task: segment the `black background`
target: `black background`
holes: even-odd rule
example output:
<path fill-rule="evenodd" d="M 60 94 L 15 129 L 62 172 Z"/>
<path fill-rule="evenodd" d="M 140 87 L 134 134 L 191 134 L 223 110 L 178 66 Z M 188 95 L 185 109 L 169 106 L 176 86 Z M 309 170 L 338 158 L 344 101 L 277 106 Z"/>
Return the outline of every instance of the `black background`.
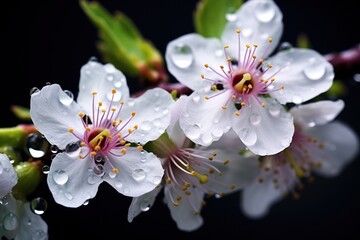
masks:
<path fill-rule="evenodd" d="M 170 216 L 168 209 L 162 202 L 160 196 L 150 211 L 140 214 L 130 225 L 127 221 L 127 210 L 131 200 L 119 194 L 106 183 L 101 184 L 97 195 L 88 205 L 73 209 L 58 205 L 54 202 L 45 181 L 33 195 L 43 197 L 48 200 L 48 210 L 41 216 L 48 223 L 50 239 L 78 239 L 77 235 L 84 239 L 120 239 L 138 237 L 169 239 L 229 238 L 246 239 L 274 238 L 281 239 L 312 239 L 332 237 L 351 239 L 360 239 L 357 220 L 360 213 L 360 160 L 358 156 L 342 173 L 339 177 L 330 179 L 319 178 L 311 185 L 306 184 L 299 200 L 286 199 L 274 205 L 268 216 L 260 220 L 247 219 L 239 210 L 239 195 L 235 194 L 209 201 L 201 213 L 206 222 L 199 230 L 189 233 L 179 231 Z M 32 87 L 42 87 L 46 82 L 57 83 L 76 94 L 78 90 L 79 72 L 81 67 L 92 56 L 102 59 L 95 46 L 97 39 L 97 31 L 81 9 L 78 1 L 50 0 L 43 3 L 17 0 L 2 5 L 1 67 L 0 120 L 0 127 L 11 127 L 21 122 L 10 112 L 10 106 L 14 104 L 29 107 L 29 92 Z M 360 36 L 359 12 L 355 0 L 329 1 L 321 1 L 307 0 L 297 1 L 277 0 L 277 4 L 283 12 L 285 25 L 283 39 L 295 45 L 297 34 L 306 33 L 310 40 L 311 46 L 322 54 L 344 50 L 359 44 Z M 120 0 L 114 1 L 99 1 L 110 11 L 121 10 L 133 20 L 145 38 L 149 39 L 163 54 L 168 42 L 184 34 L 193 32 L 193 14 L 197 1 L 174 0 L 130 1 Z M 359 64 L 336 70 L 336 78 L 343 79 L 349 91 L 345 98 L 345 109 L 339 117 L 359 133 L 359 92 L 360 84 L 352 79 L 353 74 L 360 72 Z M 136 79 L 128 79 L 132 93 L 137 89 Z"/>

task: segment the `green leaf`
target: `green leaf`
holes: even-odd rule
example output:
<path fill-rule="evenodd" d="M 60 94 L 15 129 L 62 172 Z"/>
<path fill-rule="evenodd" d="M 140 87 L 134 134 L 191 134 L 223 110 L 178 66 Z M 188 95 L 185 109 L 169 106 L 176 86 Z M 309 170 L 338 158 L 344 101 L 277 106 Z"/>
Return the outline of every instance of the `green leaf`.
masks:
<path fill-rule="evenodd" d="M 97 29 L 98 31 L 99 41 L 97 47 L 104 60 L 113 64 L 127 75 L 133 77 L 138 77 L 151 82 L 156 82 L 166 80 L 168 78 L 164 70 L 164 61 L 162 56 L 160 53 L 151 42 L 143 38 L 143 37 L 133 22 L 124 13 L 117 11 L 113 14 L 109 13 L 105 8 L 96 1 L 90 2 L 84 0 L 80 0 L 80 5 L 85 13 Z"/>
<path fill-rule="evenodd" d="M 197 7 L 194 13 L 194 24 L 196 32 L 206 37 L 211 37 L 220 38 L 223 31 L 227 22 L 226 15 L 235 13 L 239 8 L 244 0 L 199 0 Z"/>

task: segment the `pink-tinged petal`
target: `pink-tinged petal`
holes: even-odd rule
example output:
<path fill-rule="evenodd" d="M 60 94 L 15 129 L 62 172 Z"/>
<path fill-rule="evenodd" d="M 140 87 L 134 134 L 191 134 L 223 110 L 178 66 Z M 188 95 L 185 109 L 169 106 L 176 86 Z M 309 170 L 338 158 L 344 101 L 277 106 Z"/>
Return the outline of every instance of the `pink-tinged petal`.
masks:
<path fill-rule="evenodd" d="M 165 58 L 169 72 L 179 81 L 191 89 L 201 92 L 210 90 L 211 82 L 202 79 L 200 74 L 204 74 L 208 78 L 220 79 L 217 75 L 208 69 L 204 67 L 204 64 L 208 64 L 213 67 L 218 67 L 222 64 L 224 64 L 225 59 L 222 45 L 218 39 L 212 38 L 205 38 L 198 34 L 192 33 L 180 37 L 170 42 L 169 43 L 166 48 Z"/>
<path fill-rule="evenodd" d="M 171 116 L 170 124 L 166 130 L 167 134 L 168 133 L 169 137 L 178 147 L 182 147 L 186 137 L 183 131 L 180 127 L 179 122 L 180 116 L 182 115 L 184 106 L 186 102 L 186 100 L 188 96 L 186 95 L 182 95 L 172 106 L 170 110 Z"/>
<path fill-rule="evenodd" d="M 162 189 L 162 187 L 158 186 L 160 187 L 157 187 L 153 190 L 138 197 L 133 198 L 130 206 L 128 210 L 128 222 L 132 222 L 134 218 L 140 214 L 142 212 L 148 211 L 153 205 L 155 201 L 157 196 Z"/>
<path fill-rule="evenodd" d="M 245 1 L 240 8 L 231 18 L 226 27 L 222 35 L 222 40 L 225 45 L 229 45 L 228 49 L 231 57 L 238 60 L 238 54 L 239 50 L 238 45 L 238 35 L 235 31 L 240 30 L 241 60 L 244 57 L 246 49 L 246 44 L 250 44 L 250 46 L 257 43 L 258 48 L 255 54 L 258 58 L 264 58 L 270 55 L 277 46 L 281 38 L 283 30 L 282 13 L 276 4 L 273 1 L 259 0 L 257 1 Z M 272 38 L 272 43 L 269 43 L 269 38 Z"/>
<path fill-rule="evenodd" d="M 14 169 L 7 155 L 5 154 L 1 154 L 0 152 L 0 199 L 2 198 L 6 195 L 11 192 L 12 188 L 17 184 L 18 178 L 17 174 Z"/>
<path fill-rule="evenodd" d="M 275 91 L 270 95 L 277 99 L 282 104 L 292 102 L 296 104 L 299 104 L 311 99 L 328 90 L 332 85 L 334 77 L 334 73 L 333 66 L 321 55 L 314 50 L 306 49 L 299 49 L 293 48 L 293 49 L 282 51 L 278 53 L 269 59 L 269 63 L 271 63 L 273 67 L 264 75 L 264 79 L 275 77 L 273 84 L 275 89 L 280 88 L 282 84 L 285 88 L 280 91 Z"/>
<path fill-rule="evenodd" d="M 94 165 L 90 164 L 92 160 L 88 158 L 84 159 L 80 159 L 78 154 L 58 153 L 52 161 L 50 169 L 47 178 L 47 183 L 55 201 L 63 206 L 76 208 L 84 204 L 88 200 L 92 198 L 96 195 L 99 186 L 102 181 L 102 179 L 94 174 L 94 172 L 88 170 Z"/>
<path fill-rule="evenodd" d="M 68 132 L 69 128 L 84 130 L 81 119 L 78 115 L 81 110 L 78 104 L 64 92 L 58 84 L 53 84 L 44 87 L 39 91 L 36 92 L 31 95 L 30 110 L 30 115 L 33 122 L 38 131 L 44 135 L 45 137 L 51 144 L 56 145 L 61 149 L 65 148 L 67 144 L 79 140 Z"/>
<path fill-rule="evenodd" d="M 215 97 L 211 97 L 205 100 L 205 96 L 195 92 L 189 96 L 184 106 L 184 111 L 179 121 L 180 122 L 180 126 L 183 130 L 186 136 L 194 142 L 201 145 L 207 146 L 221 138 L 223 134 L 230 130 L 231 124 L 231 117 L 235 114 L 236 110 L 231 101 L 227 106 L 226 111 L 222 108 L 231 98 L 231 91 L 224 90 L 223 93 Z"/>
<path fill-rule="evenodd" d="M 102 102 L 105 109 L 108 107 L 112 98 L 114 102 L 126 101 L 129 97 L 129 90 L 127 85 L 126 78 L 122 72 L 115 68 L 112 64 L 108 63 L 104 65 L 98 62 L 90 60 L 89 62 L 82 66 L 80 71 L 79 92 L 77 99 L 78 104 L 82 107 L 82 111 L 88 114 L 92 113 L 92 93 L 97 91 L 96 101 L 95 103 L 97 107 L 98 102 Z M 112 96 L 112 89 L 116 89 L 116 93 Z M 120 106 L 118 103 L 116 106 Z"/>
<path fill-rule="evenodd" d="M 251 106 L 246 106 L 241 109 L 240 116 L 234 116 L 232 127 L 245 145 L 255 154 L 263 156 L 266 155 L 272 155 L 281 151 L 290 145 L 294 131 L 293 117 L 275 100 L 266 98 L 260 98 L 261 101 L 265 103 L 265 107 L 263 107 L 252 97 L 250 101 Z"/>
<path fill-rule="evenodd" d="M 118 173 L 114 175 L 110 173 L 104 175 L 104 180 L 112 186 L 120 193 L 126 196 L 133 197 L 138 197 L 155 189 L 161 181 L 164 171 L 160 161 L 154 154 L 144 151 L 140 151 L 136 148 L 132 147 L 128 147 L 125 155 L 119 158 L 116 158 L 109 155 L 110 160 L 114 167 L 118 168 Z M 108 165 L 105 169 L 110 169 Z"/>
<path fill-rule="evenodd" d="M 243 212 L 247 217 L 252 218 L 261 218 L 265 216 L 268 212 L 273 204 L 283 198 L 283 193 L 274 187 L 272 180 L 272 178 L 267 178 L 261 183 L 257 181 L 253 182 L 249 187 L 245 188 L 241 194 L 241 200 L 240 204 Z"/>
<path fill-rule="evenodd" d="M 191 194 L 189 195 L 184 194 L 184 191 L 179 190 L 170 189 L 165 185 L 164 192 L 165 201 L 169 208 L 172 219 L 176 222 L 178 229 L 189 232 L 193 231 L 199 228 L 203 225 L 203 220 L 200 214 L 201 207 L 204 196 L 204 192 L 193 190 Z M 170 193 L 173 196 L 180 196 L 183 198 L 179 202 L 179 206 L 174 206 L 170 197 Z"/>
<path fill-rule="evenodd" d="M 18 200 L 18 205 L 20 205 L 22 209 L 17 233 L 15 237 L 15 240 L 31 239 L 35 239 L 44 240 L 48 239 L 48 227 L 46 223 L 41 217 L 42 216 L 37 215 L 31 211 L 30 202 L 22 203 Z"/>
<path fill-rule="evenodd" d="M 351 163 L 355 158 L 358 154 L 359 150 L 359 141 L 358 137 L 354 131 L 342 122 L 337 121 L 321 126 L 311 128 L 305 133 L 308 135 L 314 137 L 321 143 L 322 143 L 324 147 L 315 152 L 314 151 L 310 152 L 311 157 L 321 162 L 321 168 L 315 168 L 315 171 L 323 176 L 332 177 L 339 175 L 343 169 Z"/>
<path fill-rule="evenodd" d="M 157 139 L 160 135 L 164 133 L 165 129 L 169 126 L 171 117 L 170 112 L 171 105 L 174 103 L 172 96 L 166 91 L 160 88 L 155 88 L 153 89 L 147 90 L 144 94 L 136 98 L 129 99 L 129 101 L 125 104 L 121 113 L 120 117 L 124 119 L 124 122 L 128 120 L 125 120 L 130 117 L 132 112 L 135 112 L 136 114 L 124 130 L 123 136 L 126 134 L 128 129 L 133 129 L 134 126 L 137 125 L 138 129 L 136 130 L 126 138 L 127 141 L 139 143 L 144 144 L 149 141 Z"/>
<path fill-rule="evenodd" d="M 331 121 L 337 117 L 344 107 L 344 103 L 343 100 L 339 100 L 335 101 L 323 100 L 325 101 L 319 101 L 301 105 L 297 105 L 290 109 L 290 113 L 293 115 L 295 123 L 300 125 L 303 128 L 312 127 L 325 124 Z"/>

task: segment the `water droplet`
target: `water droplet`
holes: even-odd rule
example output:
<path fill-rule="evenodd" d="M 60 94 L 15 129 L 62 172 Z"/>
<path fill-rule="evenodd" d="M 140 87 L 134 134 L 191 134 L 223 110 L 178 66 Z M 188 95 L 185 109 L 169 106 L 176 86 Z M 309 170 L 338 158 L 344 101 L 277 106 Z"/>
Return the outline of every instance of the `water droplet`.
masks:
<path fill-rule="evenodd" d="M 303 70 L 304 74 L 308 79 L 313 80 L 318 80 L 322 78 L 325 74 L 326 73 L 326 69 L 324 65 L 323 64 L 309 63 L 307 67 Z"/>
<path fill-rule="evenodd" d="M 163 115 L 167 115 L 169 111 L 167 107 L 166 109 L 164 109 L 162 113 Z"/>
<path fill-rule="evenodd" d="M 257 135 L 253 129 L 248 128 L 244 128 L 240 130 L 238 134 L 245 145 L 250 146 L 254 145 L 256 143 L 257 139 Z"/>
<path fill-rule="evenodd" d="M 54 181 L 59 185 L 65 185 L 63 184 L 67 183 L 69 177 L 68 177 L 67 173 L 63 170 L 56 170 L 55 172 L 54 170 L 53 177 L 52 175 Z"/>
<path fill-rule="evenodd" d="M 226 13 L 226 17 L 225 15 L 227 21 L 232 22 L 233 22 L 237 19 L 237 15 L 233 13 Z"/>
<path fill-rule="evenodd" d="M 272 4 L 268 2 L 265 2 L 261 4 L 258 4 L 258 6 L 255 10 L 255 15 L 257 19 L 261 22 L 265 22 L 263 23 L 269 22 L 274 18 L 276 13 L 274 8 Z"/>
<path fill-rule="evenodd" d="M 31 227 L 32 223 L 31 219 L 28 219 L 27 224 L 29 227 L 30 225 Z"/>
<path fill-rule="evenodd" d="M 96 57 L 95 56 L 91 56 L 88 61 L 91 62 L 97 62 L 98 61 Z"/>
<path fill-rule="evenodd" d="M 116 181 L 115 184 L 116 187 L 120 189 L 124 186 L 123 185 L 121 181 Z"/>
<path fill-rule="evenodd" d="M 152 182 L 156 185 L 160 184 L 162 179 L 162 177 L 160 176 L 154 176 Z"/>
<path fill-rule="evenodd" d="M 113 98 L 113 101 L 118 102 L 116 101 L 120 101 L 122 96 L 121 93 L 122 92 L 116 91 L 116 93 L 114 94 L 111 92 L 110 92 L 106 95 L 108 100 L 111 101 Z"/>
<path fill-rule="evenodd" d="M 152 125 L 150 121 L 144 121 L 144 122 L 140 124 L 140 128 L 144 131 L 148 131 L 152 129 L 151 128 Z"/>
<path fill-rule="evenodd" d="M 4 197 L 0 199 L 0 205 L 4 205 L 4 206 L 8 205 L 9 201 L 8 202 L 8 198 L 9 197 L 5 196 Z"/>
<path fill-rule="evenodd" d="M 107 74 L 106 76 L 106 80 L 110 82 L 114 80 L 114 75 L 112 74 Z"/>
<path fill-rule="evenodd" d="M 186 68 L 190 67 L 194 60 L 194 57 L 192 51 L 190 47 L 184 44 L 180 44 L 180 43 L 175 46 L 174 47 L 171 56 L 171 58 L 175 66 L 176 66 L 183 69 Z"/>
<path fill-rule="evenodd" d="M 49 172 L 50 167 L 48 165 L 44 165 L 42 168 L 42 171 L 44 174 L 48 174 Z"/>
<path fill-rule="evenodd" d="M 190 127 L 186 130 L 186 133 L 187 137 L 191 139 L 195 139 L 199 138 L 200 134 L 200 127 L 198 125 L 194 125 Z"/>
<path fill-rule="evenodd" d="M 95 174 L 90 174 L 88 177 L 88 183 L 91 185 L 98 183 L 100 180 L 101 182 L 101 177 Z"/>
<path fill-rule="evenodd" d="M 59 148 L 55 145 L 51 145 L 50 147 L 50 151 L 53 153 L 57 153 L 59 150 Z"/>
<path fill-rule="evenodd" d="M 153 122 L 154 126 L 159 127 L 161 124 L 161 120 L 157 118 L 158 119 L 154 119 Z"/>
<path fill-rule="evenodd" d="M 59 93 L 59 100 L 62 104 L 67 106 L 71 104 L 73 102 L 74 96 L 72 92 L 68 90 L 65 90 Z"/>
<path fill-rule="evenodd" d="M 357 73 L 353 75 L 353 78 L 355 82 L 360 83 L 360 73 Z"/>
<path fill-rule="evenodd" d="M 87 206 L 89 203 L 89 199 L 88 199 L 82 204 L 85 206 Z"/>
<path fill-rule="evenodd" d="M 17 216 L 12 213 L 10 213 L 4 217 L 3 222 L 3 228 L 8 231 L 10 231 L 15 230 L 18 226 L 18 221 Z"/>
<path fill-rule="evenodd" d="M 137 181 L 141 181 L 145 179 L 146 175 L 145 171 L 142 169 L 135 169 L 132 174 L 132 177 Z"/>
<path fill-rule="evenodd" d="M 31 209 L 35 214 L 40 215 L 44 213 L 47 209 L 48 204 L 46 200 L 44 198 L 38 197 L 36 198 L 34 198 L 31 202 L 31 206 L 30 204 Z"/>
<path fill-rule="evenodd" d="M 98 164 L 94 167 L 93 171 L 97 176 L 101 177 L 105 174 L 105 170 L 103 165 L 99 164 Z"/>
<path fill-rule="evenodd" d="M 121 80 L 118 80 L 114 81 L 114 87 L 118 89 L 120 89 L 122 85 L 122 81 Z"/>
<path fill-rule="evenodd" d="M 75 143 L 71 143 L 66 146 L 65 151 L 66 153 L 71 154 L 77 154 L 77 151 L 80 147 L 80 143 L 78 142 L 73 142 Z"/>
<path fill-rule="evenodd" d="M 64 194 L 65 196 L 68 200 L 72 200 L 73 199 L 73 195 L 69 192 L 65 192 Z"/>
<path fill-rule="evenodd" d="M 309 121 L 311 122 L 308 122 L 308 125 L 309 127 L 313 127 L 317 124 L 313 121 Z"/>
<path fill-rule="evenodd" d="M 292 99 L 293 103 L 298 104 L 302 103 L 302 98 L 299 96 L 296 95 L 292 97 Z"/>
<path fill-rule="evenodd" d="M 212 133 L 212 135 L 216 138 L 220 138 L 223 134 L 224 133 L 222 129 L 216 128 L 214 129 L 213 129 L 211 133 Z"/>
<path fill-rule="evenodd" d="M 34 238 L 33 236 L 32 240 L 48 240 L 47 235 L 43 230 L 37 230 L 35 233 Z"/>
<path fill-rule="evenodd" d="M 250 116 L 250 120 L 251 124 L 255 126 L 258 125 L 261 121 L 262 120 L 260 115 L 257 113 L 252 113 Z"/>
<path fill-rule="evenodd" d="M 26 148 L 29 155 L 34 158 L 40 158 L 44 156 L 50 145 L 49 144 L 47 140 L 42 136 L 41 135 L 32 133 L 33 134 L 29 134 L 26 141 Z"/>
<path fill-rule="evenodd" d="M 124 190 L 124 194 L 129 194 L 130 192 L 130 188 L 128 187 L 124 187 L 123 192 Z"/>
<path fill-rule="evenodd" d="M 200 100 L 200 96 L 196 94 L 196 95 L 193 96 L 192 99 L 194 103 L 198 103 Z"/>
<path fill-rule="evenodd" d="M 215 56 L 218 57 L 222 57 L 224 54 L 224 50 L 223 49 L 219 49 L 215 51 Z"/>
<path fill-rule="evenodd" d="M 249 37 L 253 34 L 253 30 L 250 28 L 245 28 L 241 30 L 241 34 L 245 37 Z"/>
<path fill-rule="evenodd" d="M 146 200 L 142 202 L 141 201 L 140 207 L 141 211 L 145 212 L 149 210 L 151 208 L 151 204 L 147 201 Z"/>
<path fill-rule="evenodd" d="M 40 89 L 36 87 L 32 87 L 34 88 L 31 88 L 30 92 L 30 96 L 33 94 L 41 92 L 40 91 Z"/>
<path fill-rule="evenodd" d="M 111 179 L 114 179 L 115 178 L 117 174 L 115 172 L 111 171 L 109 171 L 108 174 Z"/>
<path fill-rule="evenodd" d="M 206 132 L 208 133 L 204 133 L 201 138 L 201 139 L 203 143 L 203 144 L 207 145 L 211 143 L 213 139 L 212 135 L 210 134 L 212 133 Z"/>
<path fill-rule="evenodd" d="M 129 101 L 128 104 L 128 106 L 133 107 L 135 104 L 135 102 L 133 101 Z"/>
<path fill-rule="evenodd" d="M 280 109 L 281 107 L 280 105 L 275 103 L 274 101 L 273 103 L 269 104 L 268 109 L 268 110 L 271 116 L 272 115 L 273 117 L 277 117 L 280 113 Z"/>
<path fill-rule="evenodd" d="M 213 196 L 215 196 L 215 198 L 219 199 L 220 197 L 221 199 L 222 195 L 217 193 Z"/>
<path fill-rule="evenodd" d="M 214 118 L 213 121 L 214 125 L 215 124 L 219 123 L 219 119 L 218 118 Z"/>
<path fill-rule="evenodd" d="M 279 47 L 278 50 L 279 51 L 284 51 L 289 50 L 293 47 L 291 43 L 287 42 L 282 42 Z"/>

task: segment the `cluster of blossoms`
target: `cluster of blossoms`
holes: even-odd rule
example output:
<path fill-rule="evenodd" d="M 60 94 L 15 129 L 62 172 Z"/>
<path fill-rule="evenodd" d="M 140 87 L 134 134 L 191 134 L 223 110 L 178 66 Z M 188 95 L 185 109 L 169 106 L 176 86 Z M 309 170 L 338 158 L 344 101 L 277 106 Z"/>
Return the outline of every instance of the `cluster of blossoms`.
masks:
<path fill-rule="evenodd" d="M 99 185 L 105 181 L 121 194 L 133 198 L 128 211 L 128 221 L 132 222 L 140 213 L 150 208 L 161 191 L 173 219 L 181 231 L 194 231 L 204 223 L 200 213 L 206 199 L 241 191 L 241 210 L 250 217 L 261 217 L 267 213 L 271 204 L 288 194 L 298 197 L 297 187 L 301 186 L 304 178 L 312 178 L 315 173 L 325 176 L 336 176 L 355 156 L 358 143 L 356 135 L 344 124 L 335 120 L 344 107 L 343 100 L 311 101 L 332 86 L 334 75 L 333 67 L 322 55 L 310 49 L 290 48 L 273 54 L 280 41 L 283 29 L 282 13 L 273 1 L 269 0 L 246 1 L 226 25 L 221 39 L 206 38 L 196 33 L 187 34 L 172 41 L 167 46 L 165 56 L 169 72 L 180 82 L 193 90 L 190 95 L 176 96 L 159 87 L 151 88 L 135 98 L 131 96 L 124 74 L 110 63 L 104 64 L 92 59 L 81 68 L 79 90 L 76 101 L 70 92 L 62 89 L 59 84 L 49 84 L 31 94 L 30 115 L 35 127 L 51 145 L 54 153 L 47 176 L 47 183 L 55 201 L 63 206 L 77 208 L 96 196 Z M 21 239 L 21 233 L 35 223 L 38 228 L 30 230 L 35 234 L 46 233 L 47 227 L 40 217 L 29 211 L 28 203 L 19 203 L 11 196 L 11 189 L 16 183 L 17 177 L 7 156 L 2 154 L 0 160 L 0 199 L 9 203 L 0 205 L 0 235 L 11 239 L 17 229 L 16 239 Z"/>

